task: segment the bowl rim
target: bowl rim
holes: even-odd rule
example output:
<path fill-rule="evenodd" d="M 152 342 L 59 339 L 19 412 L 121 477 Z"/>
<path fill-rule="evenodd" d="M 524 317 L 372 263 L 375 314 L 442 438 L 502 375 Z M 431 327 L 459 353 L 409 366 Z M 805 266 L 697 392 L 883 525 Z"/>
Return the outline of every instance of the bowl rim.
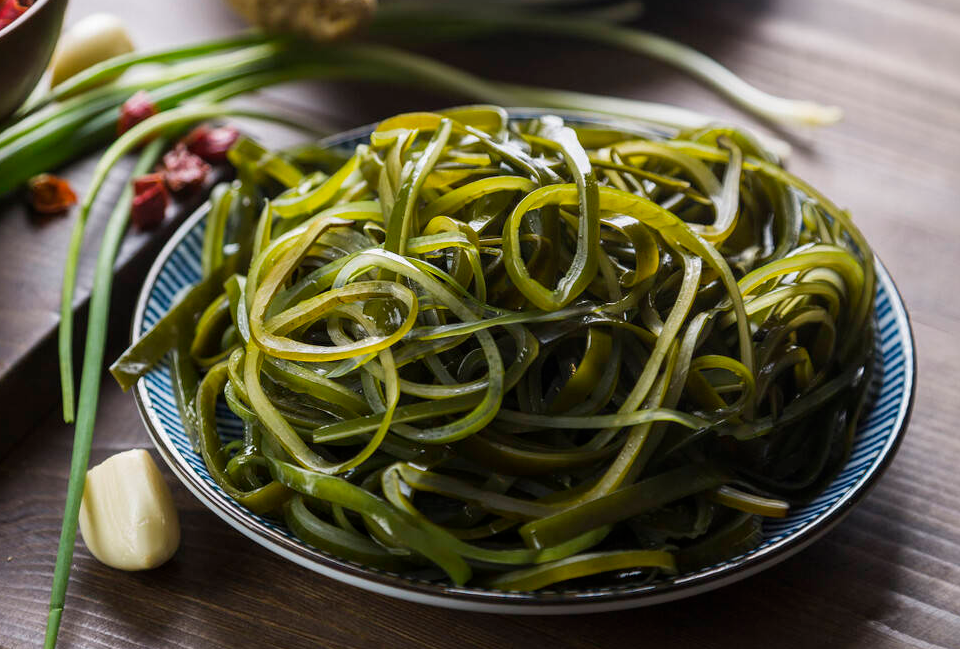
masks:
<path fill-rule="evenodd" d="M 34 15 L 39 13 L 43 7 L 54 0 L 36 0 L 27 10 L 5 28 L 0 29 L 0 43 L 9 34 L 13 33 L 21 26 L 29 21 Z"/>
<path fill-rule="evenodd" d="M 298 565 L 345 583 L 400 599 L 455 609 L 512 614 L 565 614 L 620 610 L 672 601 L 719 588 L 755 574 L 787 559 L 819 539 L 836 526 L 870 492 L 892 461 L 905 434 L 913 408 L 916 391 L 917 360 L 912 326 L 901 295 L 893 279 L 879 258 L 874 254 L 878 282 L 886 288 L 896 327 L 903 337 L 904 371 L 903 397 L 899 400 L 894 429 L 865 473 L 832 504 L 803 528 L 749 554 L 691 574 L 648 585 L 616 586 L 599 590 L 556 592 L 517 592 L 450 586 L 377 570 L 335 557 L 328 553 L 303 547 L 279 532 L 251 522 L 249 511 L 224 506 L 211 496 L 212 488 L 182 465 L 182 457 L 165 438 L 164 428 L 152 404 L 144 378 L 138 379 L 134 393 L 139 412 L 154 445 L 173 473 L 209 510 L 251 540 Z M 200 209 L 180 225 L 153 262 L 138 297 L 131 330 L 131 340 L 136 340 L 142 328 L 148 302 L 160 273 L 172 253 L 207 212 Z M 526 108 L 509 108 L 510 119 L 521 119 L 548 113 L 608 125 L 625 123 L 600 115 L 574 111 Z M 369 124 L 321 139 L 320 144 L 333 147 L 369 134 L 377 124 Z M 637 123 L 626 122 L 636 131 Z"/>

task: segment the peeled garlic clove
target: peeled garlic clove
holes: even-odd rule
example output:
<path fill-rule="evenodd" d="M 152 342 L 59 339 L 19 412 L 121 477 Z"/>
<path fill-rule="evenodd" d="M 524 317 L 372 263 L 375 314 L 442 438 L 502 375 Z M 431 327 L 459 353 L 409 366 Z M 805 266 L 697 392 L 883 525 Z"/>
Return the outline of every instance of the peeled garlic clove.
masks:
<path fill-rule="evenodd" d="M 96 558 L 106 565 L 123 570 L 143 570 L 158 567 L 174 555 L 179 544 L 180 526 L 171 493 L 159 470 L 148 452 L 142 449 L 135 449 L 114 455 L 87 472 L 79 519 L 80 532 L 87 547 Z"/>
<path fill-rule="evenodd" d="M 60 38 L 53 56 L 51 66 L 51 86 L 55 86 L 76 74 L 94 65 L 112 57 L 131 52 L 134 48 L 123 22 L 116 16 L 104 13 L 95 13 L 82 19 L 67 30 Z"/>

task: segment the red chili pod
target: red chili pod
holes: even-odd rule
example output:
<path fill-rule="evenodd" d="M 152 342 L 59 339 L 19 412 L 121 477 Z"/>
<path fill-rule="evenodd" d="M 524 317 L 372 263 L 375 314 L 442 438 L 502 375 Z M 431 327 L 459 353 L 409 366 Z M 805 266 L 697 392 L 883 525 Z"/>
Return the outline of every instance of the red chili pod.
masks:
<path fill-rule="evenodd" d="M 141 230 L 147 230 L 155 228 L 163 221 L 169 201 L 169 196 L 165 184 L 163 174 L 156 173 L 138 177 L 133 180 L 134 197 L 131 209 L 131 219 L 136 227 Z"/>
<path fill-rule="evenodd" d="M 157 172 L 135 177 L 132 181 L 135 195 L 142 193 L 156 186 L 162 187 L 164 184 L 164 174 Z"/>
<path fill-rule="evenodd" d="M 195 192 L 202 187 L 210 171 L 210 167 L 201 157 L 190 152 L 185 144 L 179 142 L 175 148 L 164 155 L 162 161 L 167 187 L 175 194 Z"/>
<path fill-rule="evenodd" d="M 211 127 L 207 125 L 201 125 L 194 129 L 184 138 L 183 142 L 191 152 L 211 163 L 217 164 L 227 162 L 226 154 L 239 137 L 239 130 L 230 126 Z"/>
<path fill-rule="evenodd" d="M 141 122 L 158 113 L 159 109 L 151 100 L 148 94 L 141 89 L 124 102 L 120 109 L 117 132 L 119 136 Z"/>
<path fill-rule="evenodd" d="M 43 214 L 57 214 L 65 211 L 77 202 L 77 197 L 70 185 L 65 179 L 49 174 L 41 174 L 32 178 L 28 183 L 31 205 L 36 212 Z"/>

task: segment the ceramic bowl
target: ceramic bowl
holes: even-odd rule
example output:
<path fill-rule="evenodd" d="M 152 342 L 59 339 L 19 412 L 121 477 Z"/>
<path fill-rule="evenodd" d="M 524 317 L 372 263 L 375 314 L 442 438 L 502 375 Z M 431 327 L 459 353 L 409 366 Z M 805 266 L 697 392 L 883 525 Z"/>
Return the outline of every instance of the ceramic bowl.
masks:
<path fill-rule="evenodd" d="M 4 119 L 23 103 L 40 79 L 48 64 L 59 36 L 67 0 L 37 0 L 21 17 L 0 32 L 0 120 Z"/>
<path fill-rule="evenodd" d="M 763 542 L 757 548 L 715 566 L 650 583 L 614 583 L 581 589 L 558 587 L 535 592 L 504 592 L 425 581 L 356 564 L 308 546 L 275 521 L 253 514 L 228 497 L 212 480 L 201 458 L 192 450 L 175 405 L 168 365 L 164 361 L 138 382 L 134 393 L 151 439 L 173 472 L 211 511 L 252 540 L 303 567 L 339 581 L 401 599 L 457 609 L 514 614 L 563 614 L 618 610 L 675 600 L 740 580 L 786 559 L 825 534 L 851 511 L 872 487 L 891 461 L 903 435 L 910 414 L 915 382 L 915 353 L 908 317 L 895 285 L 882 264 L 877 259 L 878 289 L 875 313 L 878 325 L 878 357 L 871 404 L 862 417 L 848 462 L 829 487 L 809 505 L 793 509 L 786 519 L 765 521 Z M 200 280 L 200 259 L 205 223 L 203 212 L 186 220 L 158 256 L 142 288 L 133 323 L 133 338 L 139 337 L 169 309 L 180 288 Z M 371 126 L 327 139 L 325 145 L 351 150 L 368 137 Z M 218 425 L 225 436 L 240 436 L 242 427 L 225 407 L 218 414 Z M 570 121 L 611 123 L 577 114 L 560 113 Z M 514 118 L 534 117 L 537 111 L 511 111 Z"/>

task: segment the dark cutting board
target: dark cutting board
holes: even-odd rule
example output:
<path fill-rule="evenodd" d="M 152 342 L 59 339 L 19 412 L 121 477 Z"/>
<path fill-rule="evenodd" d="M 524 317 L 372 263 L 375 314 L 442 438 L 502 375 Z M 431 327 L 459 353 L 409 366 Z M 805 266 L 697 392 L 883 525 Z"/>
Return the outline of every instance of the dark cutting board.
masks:
<path fill-rule="evenodd" d="M 60 407 L 59 374 L 56 349 L 61 285 L 66 248 L 77 214 L 76 207 L 63 216 L 39 217 L 26 206 L 26 196 L 15 194 L 5 199 L 0 215 L 0 423 L 0 455 L 27 430 L 53 409 Z M 151 232 L 130 231 L 124 241 L 117 261 L 113 306 L 117 311 L 130 312 L 143 274 L 165 239 L 188 212 L 189 205 L 172 210 L 160 228 Z M 87 241 L 81 261 L 75 306 L 79 325 L 75 344 L 78 351 L 82 348 L 84 323 L 96 256 L 96 249 L 111 209 L 133 164 L 127 159 L 109 179 L 102 196 L 90 217 Z M 86 186 L 96 158 L 92 158 L 60 170 L 79 192 Z M 114 330 L 110 336 L 114 349 L 123 339 L 124 319 L 112 319 Z"/>

